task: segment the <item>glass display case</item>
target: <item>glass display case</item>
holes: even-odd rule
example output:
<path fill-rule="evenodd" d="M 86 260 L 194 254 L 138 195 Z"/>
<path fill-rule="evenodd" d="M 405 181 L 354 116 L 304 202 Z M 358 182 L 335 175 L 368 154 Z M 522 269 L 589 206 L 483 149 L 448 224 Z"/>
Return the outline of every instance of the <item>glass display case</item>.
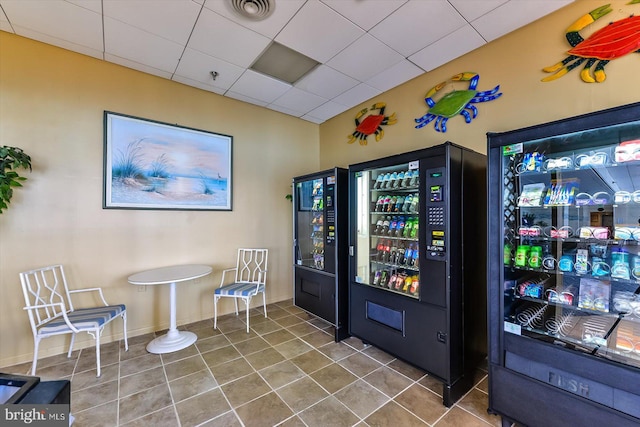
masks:
<path fill-rule="evenodd" d="M 349 166 L 349 251 L 351 258 L 349 265 L 349 333 L 428 372 L 431 377 L 443 382 L 443 403 L 448 407 L 472 387 L 473 371 L 486 358 L 486 288 L 485 275 L 486 261 L 482 255 L 486 245 L 486 156 L 448 142 L 436 146 Z"/>
<path fill-rule="evenodd" d="M 537 127 L 501 134 L 489 134 L 490 166 L 490 192 L 493 196 L 489 214 L 490 222 L 489 232 L 493 239 L 489 280 L 500 309 L 494 311 L 494 342 L 502 349 L 489 358 L 497 367 L 493 390 L 500 397 L 501 375 L 508 377 L 506 369 L 577 396 L 581 400 L 615 408 L 621 417 L 640 422 L 640 389 L 636 386 L 629 388 L 626 380 L 640 380 L 640 106 L 632 105 Z M 525 412 L 512 418 L 527 425 L 542 415 Z M 510 406 L 506 409 L 494 406 L 498 413 L 519 412 Z M 589 415 L 597 406 L 587 405 L 583 410 Z M 604 366 L 616 376 L 606 375 Z M 567 424 L 580 425 L 575 418 Z M 549 358 L 556 350 L 559 354 Z"/>
<path fill-rule="evenodd" d="M 294 236 L 293 254 L 294 270 L 294 304 L 303 309 L 330 322 L 335 328 L 335 340 L 338 341 L 348 336 L 346 267 L 347 249 L 347 218 L 346 214 L 347 198 L 347 169 L 336 168 L 293 178 Z"/>

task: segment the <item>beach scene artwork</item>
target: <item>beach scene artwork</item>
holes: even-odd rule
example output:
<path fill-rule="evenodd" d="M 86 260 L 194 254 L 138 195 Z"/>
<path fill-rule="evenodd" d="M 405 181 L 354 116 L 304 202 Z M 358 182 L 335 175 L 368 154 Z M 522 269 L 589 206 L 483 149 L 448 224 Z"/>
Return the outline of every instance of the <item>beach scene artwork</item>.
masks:
<path fill-rule="evenodd" d="M 232 137 L 220 134 L 105 112 L 105 208 L 167 209 L 208 210 L 231 210 L 231 161 Z"/>

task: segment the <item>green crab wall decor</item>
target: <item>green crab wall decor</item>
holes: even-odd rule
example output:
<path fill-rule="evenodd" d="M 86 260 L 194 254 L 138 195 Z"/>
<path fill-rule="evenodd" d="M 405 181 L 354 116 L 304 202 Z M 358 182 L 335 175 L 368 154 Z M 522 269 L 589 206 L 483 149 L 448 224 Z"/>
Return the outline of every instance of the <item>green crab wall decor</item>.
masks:
<path fill-rule="evenodd" d="M 499 84 L 489 91 L 477 91 L 476 89 L 479 79 L 479 74 L 471 72 L 464 72 L 455 75 L 449 79 L 438 84 L 429 90 L 425 96 L 425 101 L 429 107 L 428 113 L 421 117 L 415 119 L 417 129 L 421 128 L 435 120 L 434 127 L 437 132 L 446 132 L 447 129 L 446 124 L 448 119 L 460 114 L 465 118 L 465 122 L 469 123 L 478 116 L 478 109 L 472 104 L 495 100 L 503 94 L 499 92 Z M 467 90 L 454 90 L 446 94 L 436 102 L 432 97 L 450 82 L 464 82 L 466 81 L 470 82 Z"/>

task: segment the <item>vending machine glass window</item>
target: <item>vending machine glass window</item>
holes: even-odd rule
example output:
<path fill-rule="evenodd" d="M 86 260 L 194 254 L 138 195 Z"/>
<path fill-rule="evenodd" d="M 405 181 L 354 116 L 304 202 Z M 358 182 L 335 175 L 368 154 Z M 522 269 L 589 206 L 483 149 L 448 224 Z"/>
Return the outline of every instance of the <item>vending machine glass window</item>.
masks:
<path fill-rule="evenodd" d="M 355 279 L 357 282 L 419 299 L 418 225 L 419 221 L 419 161 L 408 163 L 360 171 L 356 174 L 357 220 L 356 263 L 357 275 Z"/>
<path fill-rule="evenodd" d="M 296 201 L 297 205 L 296 210 L 296 224 L 299 226 L 296 264 L 320 270 L 324 270 L 324 189 L 323 179 L 314 179 L 296 183 L 297 196 Z"/>
<path fill-rule="evenodd" d="M 617 425 L 638 425 L 640 419 L 640 252 L 640 103 L 524 129 L 489 135 L 490 210 L 489 214 L 490 348 L 496 350 L 490 354 L 492 409 L 527 425 L 541 416 L 536 400 L 546 395 L 544 416 L 552 420 L 548 425 L 597 425 L 599 417 Z M 502 392 L 525 378 L 530 382 L 522 388 L 532 393 L 534 411 L 515 407 L 512 397 Z M 563 407 L 572 407 L 573 418 L 557 418 L 556 414 Z"/>

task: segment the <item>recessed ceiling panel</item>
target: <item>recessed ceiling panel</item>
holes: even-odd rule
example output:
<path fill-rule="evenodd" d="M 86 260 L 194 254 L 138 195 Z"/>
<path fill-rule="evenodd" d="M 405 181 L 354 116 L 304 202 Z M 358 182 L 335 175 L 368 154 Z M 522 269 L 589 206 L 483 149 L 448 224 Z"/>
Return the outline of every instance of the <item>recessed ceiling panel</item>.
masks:
<path fill-rule="evenodd" d="M 379 90 L 384 92 L 408 81 L 424 73 L 424 70 L 407 60 L 402 60 L 402 61 L 367 80 L 365 83 Z"/>
<path fill-rule="evenodd" d="M 471 1 L 467 0 L 448 0 L 459 13 L 469 22 L 476 19 L 510 0 L 475 0 Z"/>
<path fill-rule="evenodd" d="M 293 87 L 272 103 L 274 105 L 281 106 L 292 110 L 299 111 L 301 115 L 306 113 L 324 103 L 328 100 L 321 97 L 301 90 Z"/>
<path fill-rule="evenodd" d="M 363 83 L 362 83 L 336 97 L 332 100 L 336 102 L 336 103 L 341 104 L 346 106 L 345 110 L 361 103 L 375 96 L 379 95 L 382 92 L 374 88 Z"/>

